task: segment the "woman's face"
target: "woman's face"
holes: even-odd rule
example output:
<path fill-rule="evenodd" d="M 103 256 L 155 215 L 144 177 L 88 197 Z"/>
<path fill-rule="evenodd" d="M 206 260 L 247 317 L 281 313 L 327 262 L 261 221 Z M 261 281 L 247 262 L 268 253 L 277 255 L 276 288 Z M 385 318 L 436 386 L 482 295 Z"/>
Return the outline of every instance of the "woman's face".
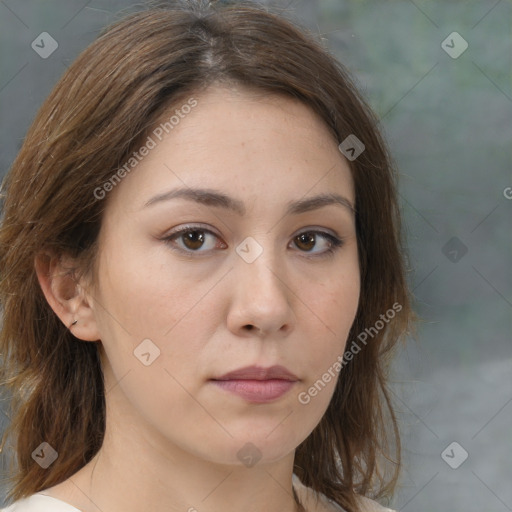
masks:
<path fill-rule="evenodd" d="M 134 168 L 102 199 L 107 202 L 100 238 L 99 280 L 92 296 L 93 313 L 104 350 L 103 361 L 107 389 L 116 388 L 116 427 L 137 429 L 153 447 L 164 449 L 175 447 L 207 460 L 228 464 L 245 464 L 250 459 L 269 463 L 293 452 L 321 420 L 334 391 L 336 378 L 324 378 L 342 353 L 357 310 L 360 287 L 355 221 L 350 205 L 356 201 L 349 166 L 322 121 L 301 103 L 284 97 L 257 95 L 249 90 L 212 87 L 203 94 L 191 95 L 197 103 L 193 108 L 180 109 L 179 121 L 156 129 Z M 279 364 L 295 375 L 290 382 L 271 378 L 262 371 L 219 382 L 221 376 L 250 365 L 266 369 Z M 341 201 L 310 200 L 316 196 L 341 196 Z M 174 109 L 162 121 L 169 121 Z M 316 393 L 307 391 L 316 384 Z"/>

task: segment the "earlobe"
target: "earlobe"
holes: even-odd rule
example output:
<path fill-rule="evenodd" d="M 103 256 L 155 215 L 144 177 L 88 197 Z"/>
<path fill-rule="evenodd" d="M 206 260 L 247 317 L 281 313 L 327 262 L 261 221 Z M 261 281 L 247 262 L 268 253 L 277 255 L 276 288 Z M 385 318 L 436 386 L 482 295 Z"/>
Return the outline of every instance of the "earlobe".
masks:
<path fill-rule="evenodd" d="M 41 289 L 49 305 L 66 327 L 71 330 L 74 336 L 85 341 L 96 341 L 100 339 L 92 305 L 87 299 L 83 288 L 77 280 L 73 271 L 73 262 L 70 257 L 54 255 L 48 252 L 37 254 L 34 262 L 34 266 Z"/>

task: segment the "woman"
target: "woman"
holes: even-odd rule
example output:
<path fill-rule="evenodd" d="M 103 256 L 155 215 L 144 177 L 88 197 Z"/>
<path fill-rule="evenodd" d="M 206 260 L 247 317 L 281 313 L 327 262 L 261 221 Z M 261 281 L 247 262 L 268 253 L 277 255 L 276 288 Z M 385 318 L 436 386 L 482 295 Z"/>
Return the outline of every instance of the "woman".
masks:
<path fill-rule="evenodd" d="M 10 435 L 17 461 L 11 474 L 10 512 L 57 510 L 91 512 L 170 511 L 386 511 L 373 499 L 390 497 L 398 474 L 400 453 L 396 424 L 385 382 L 390 351 L 409 326 L 411 316 L 401 253 L 394 173 L 374 118 L 340 64 L 310 36 L 278 16 L 249 3 L 211 5 L 189 2 L 152 8 L 128 16 L 107 29 L 68 69 L 40 110 L 3 185 L 3 217 L 0 232 L 0 298 L 3 310 L 1 341 L 4 382 L 13 393 Z"/>

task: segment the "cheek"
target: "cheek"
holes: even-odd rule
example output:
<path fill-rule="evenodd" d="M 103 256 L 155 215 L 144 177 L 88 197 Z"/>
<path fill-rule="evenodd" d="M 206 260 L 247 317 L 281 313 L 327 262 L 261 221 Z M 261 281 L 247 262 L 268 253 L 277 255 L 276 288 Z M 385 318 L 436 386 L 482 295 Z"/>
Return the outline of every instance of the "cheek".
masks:
<path fill-rule="evenodd" d="M 155 250 L 147 245 L 127 243 L 128 237 L 121 242 L 113 238 L 106 249 L 101 261 L 100 271 L 101 289 L 101 300 L 106 310 L 113 317 L 109 321 L 115 319 L 121 328 L 137 337 L 154 337 L 161 340 L 166 337 L 172 330 L 193 308 L 201 296 L 202 290 L 201 282 L 195 282 L 193 276 L 186 275 L 171 268 L 165 263 L 170 259 L 163 245 Z"/>
<path fill-rule="evenodd" d="M 298 398 L 298 402 L 317 412 L 327 407 L 342 369 L 341 365 L 342 359 L 348 340 L 349 333 L 356 316 L 359 302 L 360 290 L 359 270 L 357 265 L 353 265 L 336 280 L 331 280 L 309 288 L 308 293 L 303 295 L 304 304 L 312 305 L 309 309 L 305 308 L 301 329 L 310 334 L 305 339 L 302 349 L 305 356 L 304 362 L 308 377 L 301 389 Z"/>
<path fill-rule="evenodd" d="M 356 315 L 359 303 L 360 293 L 360 284 L 359 269 L 357 264 L 352 263 L 351 267 L 346 267 L 335 276 L 331 276 L 319 282 L 311 281 L 303 287 L 304 292 L 299 296 L 307 308 L 307 314 L 304 321 L 310 324 L 310 328 L 315 324 L 320 324 L 325 332 L 324 338 L 327 346 L 340 346 L 340 342 L 345 342 Z"/>
<path fill-rule="evenodd" d="M 204 342 L 213 331 L 212 320 L 217 314 L 215 295 L 207 293 L 212 284 L 195 273 L 172 272 L 166 263 L 169 258 L 164 248 L 152 252 L 128 243 L 117 244 L 113 237 L 100 260 L 100 273 L 101 293 L 97 297 L 96 317 L 107 357 L 117 380 L 130 371 L 131 378 L 138 380 L 141 389 L 151 389 L 158 374 L 158 381 L 172 394 L 177 381 L 193 388 L 197 377 L 197 366 Z M 143 362 L 155 361 L 146 367 Z M 151 396 L 158 394 L 153 391 Z M 138 388 L 132 391 L 136 394 Z"/>

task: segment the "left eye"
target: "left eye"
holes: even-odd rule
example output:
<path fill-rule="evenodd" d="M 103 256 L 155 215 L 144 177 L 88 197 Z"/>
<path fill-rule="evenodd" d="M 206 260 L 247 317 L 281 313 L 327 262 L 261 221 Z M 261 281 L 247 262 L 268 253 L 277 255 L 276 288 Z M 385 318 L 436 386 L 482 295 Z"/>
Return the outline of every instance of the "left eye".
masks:
<path fill-rule="evenodd" d="M 186 226 L 175 231 L 163 239 L 167 243 L 174 249 L 182 252 L 191 253 L 205 253 L 212 249 L 226 249 L 227 245 L 219 239 L 217 235 L 211 231 L 201 227 Z M 326 232 L 315 230 L 303 232 L 293 237 L 292 243 L 303 252 L 319 255 L 331 253 L 335 251 L 338 247 L 342 245 L 342 240 Z M 323 241 L 324 249 L 317 251 L 312 250 L 318 246 L 318 237 Z M 207 242 L 210 237 L 212 243 L 208 246 Z M 215 239 L 219 240 L 218 244 L 215 244 Z M 205 250 L 199 250 L 206 246 Z"/>
<path fill-rule="evenodd" d="M 331 253 L 342 244 L 342 241 L 336 237 L 328 233 L 320 231 L 308 231 L 300 234 L 294 237 L 294 243 L 298 246 L 302 246 L 305 250 L 305 252 L 314 252 L 312 254 L 325 253 Z M 317 237 L 320 236 L 324 241 L 324 245 L 327 245 L 327 248 L 323 251 L 312 251 L 313 248 L 316 248 L 317 244 Z"/>

